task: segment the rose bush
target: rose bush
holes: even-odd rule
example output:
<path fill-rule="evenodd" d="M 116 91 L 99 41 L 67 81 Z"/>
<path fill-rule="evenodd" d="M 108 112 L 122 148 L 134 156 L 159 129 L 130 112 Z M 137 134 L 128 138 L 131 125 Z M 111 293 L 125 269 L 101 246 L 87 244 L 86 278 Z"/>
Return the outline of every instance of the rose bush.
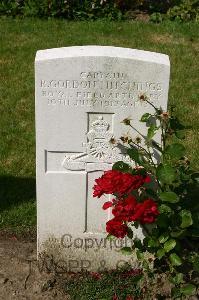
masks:
<path fill-rule="evenodd" d="M 133 163 L 127 164 L 121 161 L 114 164 L 112 170 L 107 171 L 95 181 L 93 196 L 100 198 L 103 194 L 113 195 L 112 200 L 103 203 L 103 210 L 111 209 L 113 218 L 106 223 L 106 228 L 108 235 L 118 238 L 128 237 L 133 238 L 133 231 L 132 226 L 143 228 L 144 236 L 143 241 L 134 237 L 134 247 L 122 249 L 127 254 L 135 252 L 142 263 L 143 269 L 149 272 L 149 262 L 145 257 L 144 253 L 152 253 L 154 262 L 153 275 L 163 272 L 168 275 L 173 286 L 171 294 L 172 299 L 189 296 L 195 293 L 198 282 L 199 268 L 198 242 L 199 230 L 199 206 L 198 202 L 199 182 L 199 174 L 191 168 L 190 160 L 185 156 L 186 150 L 179 140 L 183 140 L 185 136 L 185 128 L 174 114 L 174 107 L 170 112 L 166 112 L 154 105 L 145 95 L 141 95 L 140 99 L 153 107 L 154 113 L 146 113 L 142 116 L 140 121 L 146 123 L 148 130 L 146 137 L 141 135 L 134 138 L 128 135 L 122 136 L 118 142 L 130 157 Z M 131 119 L 127 118 L 122 122 L 137 132 L 133 127 Z M 153 138 L 159 130 L 161 134 L 161 139 L 159 143 Z"/>

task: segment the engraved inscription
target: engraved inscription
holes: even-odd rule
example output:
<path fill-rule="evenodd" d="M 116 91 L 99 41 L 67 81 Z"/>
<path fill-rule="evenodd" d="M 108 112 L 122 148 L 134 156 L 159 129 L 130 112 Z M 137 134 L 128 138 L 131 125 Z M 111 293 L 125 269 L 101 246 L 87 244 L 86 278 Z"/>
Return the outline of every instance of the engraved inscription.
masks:
<path fill-rule="evenodd" d="M 98 71 L 94 72 L 81 72 L 78 79 L 70 79 L 47 80 L 43 79 L 40 81 L 41 97 L 47 101 L 47 105 L 53 106 L 74 107 L 79 107 L 83 106 L 88 107 L 100 107 L 104 108 L 109 107 L 121 108 L 126 107 L 136 107 L 140 105 L 139 96 L 143 93 L 150 97 L 151 101 L 156 102 L 160 100 L 163 90 L 163 84 L 160 82 L 140 82 L 129 80 L 127 74 L 123 73 L 105 73 Z"/>

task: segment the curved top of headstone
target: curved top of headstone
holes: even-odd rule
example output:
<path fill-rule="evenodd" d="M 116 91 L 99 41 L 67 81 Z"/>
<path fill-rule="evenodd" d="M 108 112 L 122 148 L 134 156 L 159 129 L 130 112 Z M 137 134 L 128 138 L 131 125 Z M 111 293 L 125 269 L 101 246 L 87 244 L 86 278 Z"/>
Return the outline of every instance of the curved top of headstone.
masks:
<path fill-rule="evenodd" d="M 168 55 L 163 54 L 154 52 L 147 51 L 128 48 L 108 46 L 73 46 L 71 47 L 65 47 L 42 50 L 37 51 L 36 57 L 35 61 L 41 61 L 57 59 L 61 58 L 84 57 L 114 57 L 132 59 L 156 63 L 170 66 L 169 58 Z"/>

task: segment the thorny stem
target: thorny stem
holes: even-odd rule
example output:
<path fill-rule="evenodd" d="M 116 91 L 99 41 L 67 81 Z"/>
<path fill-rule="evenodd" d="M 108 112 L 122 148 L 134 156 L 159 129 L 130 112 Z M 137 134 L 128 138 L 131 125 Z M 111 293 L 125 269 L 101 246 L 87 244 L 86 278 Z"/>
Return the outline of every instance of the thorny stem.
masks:
<path fill-rule="evenodd" d="M 146 140 L 146 136 L 145 136 L 134 127 L 130 124 L 128 125 L 134 130 L 145 140 Z M 155 141 L 152 142 L 155 142 L 156 145 L 161 147 L 161 145 Z"/>
<path fill-rule="evenodd" d="M 148 154 L 155 169 L 156 167 L 156 166 L 154 162 L 151 154 L 149 150 L 149 149 L 148 147 L 148 151 L 143 147 L 133 142 L 130 142 L 137 146 Z M 130 124 L 129 126 L 134 130 L 139 133 L 142 137 L 145 137 L 141 134 L 140 134 L 136 128 L 135 128 Z"/>
<path fill-rule="evenodd" d="M 161 123 L 161 124 L 162 138 L 161 136 L 162 140 L 162 151 L 166 150 L 165 149 L 166 144 L 165 137 L 165 133 L 164 128 L 162 122 Z"/>
<path fill-rule="evenodd" d="M 156 171 L 157 167 L 154 162 L 153 159 L 153 158 L 150 152 L 149 146 L 147 145 L 148 150 L 150 157 L 151 160 Z M 161 184 L 160 183 L 157 177 L 158 176 L 155 176 L 157 181 L 158 187 L 159 185 L 160 190 L 162 190 Z"/>
<path fill-rule="evenodd" d="M 155 110 L 156 112 L 158 110 L 157 107 L 154 106 L 151 102 L 146 99 L 145 100 L 146 102 L 152 106 Z"/>
<path fill-rule="evenodd" d="M 161 130 L 162 136 L 161 137 L 162 149 L 164 152 L 164 139 L 163 135 L 164 137 L 164 132 L 162 124 L 161 125 Z"/>
<path fill-rule="evenodd" d="M 134 130 L 142 137 L 145 139 L 146 137 L 140 133 L 137 129 L 130 124 L 128 125 Z"/>
<path fill-rule="evenodd" d="M 166 149 L 165 148 L 165 136 L 163 126 L 161 121 L 162 138 L 162 142 L 163 144 L 162 145 L 163 149 L 162 150 Z M 146 98 L 145 100 L 146 102 L 154 108 L 156 112 L 158 112 L 158 108 L 148 100 Z"/>
<path fill-rule="evenodd" d="M 143 150 L 149 157 L 154 168 L 156 168 L 156 166 L 153 161 L 151 157 L 151 154 L 143 147 L 137 144 L 132 141 L 131 140 L 131 144 L 136 145 L 134 146 L 138 147 L 139 150 Z"/>
<path fill-rule="evenodd" d="M 155 169 L 156 169 L 156 166 L 153 160 L 153 158 L 148 145 L 147 146 L 148 152 L 152 163 Z"/>
<path fill-rule="evenodd" d="M 132 141 L 131 142 L 131 143 L 145 152 L 146 152 L 146 154 L 150 156 L 150 155 L 146 149 L 140 145 Z"/>
<path fill-rule="evenodd" d="M 137 147 L 145 152 L 149 157 L 151 161 L 151 163 L 152 163 L 154 168 L 156 168 L 156 166 L 154 162 L 151 154 L 148 148 L 148 151 L 143 147 L 141 145 L 134 143 L 136 142 L 131 141 L 131 143 Z"/>

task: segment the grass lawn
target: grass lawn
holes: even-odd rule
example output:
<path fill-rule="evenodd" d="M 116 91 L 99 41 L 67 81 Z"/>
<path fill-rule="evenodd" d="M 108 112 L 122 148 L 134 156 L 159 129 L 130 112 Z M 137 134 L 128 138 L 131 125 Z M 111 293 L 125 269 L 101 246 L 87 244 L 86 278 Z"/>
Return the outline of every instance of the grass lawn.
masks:
<path fill-rule="evenodd" d="M 156 24 L 133 22 L 111 22 L 106 21 L 90 22 L 69 22 L 57 20 L 38 20 L 30 19 L 24 20 L 0 19 L 0 130 L 0 229 L 23 230 L 36 224 L 35 193 L 35 140 L 34 117 L 34 59 L 36 51 L 40 49 L 78 45 L 109 45 L 134 48 L 165 53 L 169 55 L 171 60 L 171 74 L 169 103 L 177 106 L 177 114 L 188 127 L 185 142 L 187 149 L 187 157 L 192 158 L 194 169 L 199 167 L 199 158 L 197 154 L 199 143 L 199 136 L 198 132 L 199 124 L 199 110 L 197 89 L 198 85 L 197 75 L 198 65 L 197 53 L 199 49 L 199 32 L 197 24 L 182 24 L 174 23 Z"/>

